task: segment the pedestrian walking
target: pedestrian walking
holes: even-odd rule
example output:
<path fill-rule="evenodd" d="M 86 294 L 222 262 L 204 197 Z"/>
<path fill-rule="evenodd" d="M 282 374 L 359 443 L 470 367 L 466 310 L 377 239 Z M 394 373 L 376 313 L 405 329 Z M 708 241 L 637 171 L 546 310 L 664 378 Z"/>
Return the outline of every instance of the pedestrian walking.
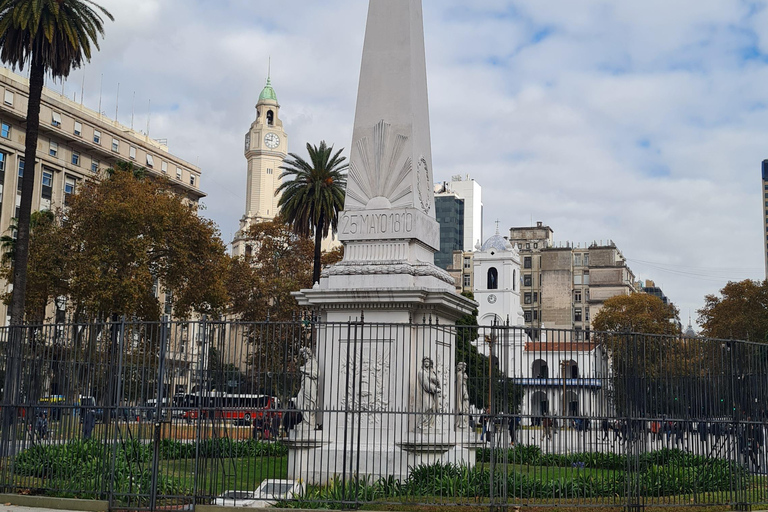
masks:
<path fill-rule="evenodd" d="M 608 441 L 609 439 L 609 434 L 610 426 L 609 421 L 607 418 L 603 418 L 601 424 L 601 429 L 603 433 L 602 441 Z"/>

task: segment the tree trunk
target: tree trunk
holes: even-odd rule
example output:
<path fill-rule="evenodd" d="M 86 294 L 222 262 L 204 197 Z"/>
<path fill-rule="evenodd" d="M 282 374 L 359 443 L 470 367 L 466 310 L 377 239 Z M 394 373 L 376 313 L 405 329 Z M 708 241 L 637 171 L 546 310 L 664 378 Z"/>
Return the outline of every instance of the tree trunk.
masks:
<path fill-rule="evenodd" d="M 322 213 L 315 230 L 315 238 L 313 274 L 313 285 L 319 282 L 321 274 L 321 259 L 322 249 L 321 251 L 323 227 L 325 222 L 324 215 Z"/>
<path fill-rule="evenodd" d="M 33 54 L 30 73 L 29 96 L 28 100 L 24 174 L 22 182 L 20 211 L 17 223 L 17 240 L 15 246 L 13 288 L 10 308 L 11 328 L 7 345 L 6 366 L 3 394 L 3 409 L 2 440 L 0 444 L 0 456 L 14 455 L 16 447 L 15 439 L 16 407 L 20 398 L 20 393 L 23 339 L 25 335 L 23 327 L 26 293 L 27 271 L 29 244 L 29 229 L 34 186 L 36 155 L 40 118 L 40 109 L 45 67 Z"/>
<path fill-rule="evenodd" d="M 17 236 L 14 265 L 13 289 L 11 303 L 11 326 L 23 324 L 26 296 L 27 268 L 29 249 L 30 221 L 35 178 L 36 154 L 39 132 L 41 98 L 44 81 L 44 65 L 33 57 L 31 65 L 29 99 L 28 99 L 24 173 L 22 183 L 20 211 L 18 221 Z"/>

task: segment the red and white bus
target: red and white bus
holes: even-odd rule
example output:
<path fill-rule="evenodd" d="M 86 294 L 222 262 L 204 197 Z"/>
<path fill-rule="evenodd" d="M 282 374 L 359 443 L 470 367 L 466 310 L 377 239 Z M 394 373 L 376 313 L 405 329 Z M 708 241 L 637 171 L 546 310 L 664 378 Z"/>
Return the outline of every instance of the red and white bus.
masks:
<path fill-rule="evenodd" d="M 197 419 L 200 412 L 204 418 L 211 418 L 231 420 L 243 420 L 247 422 L 276 414 L 280 415 L 276 410 L 278 406 L 276 397 L 267 395 L 245 394 L 233 394 L 213 392 L 209 394 L 190 394 L 184 396 L 184 410 L 183 417 L 189 420 Z"/>

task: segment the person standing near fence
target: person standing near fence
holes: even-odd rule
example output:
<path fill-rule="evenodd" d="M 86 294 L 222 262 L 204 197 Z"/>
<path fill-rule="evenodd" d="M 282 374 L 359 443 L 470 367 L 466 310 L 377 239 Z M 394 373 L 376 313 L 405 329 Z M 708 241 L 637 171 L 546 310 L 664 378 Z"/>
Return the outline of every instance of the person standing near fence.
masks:
<path fill-rule="evenodd" d="M 91 439 L 93 431 L 95 427 L 95 414 L 93 410 L 89 408 L 85 408 L 82 414 L 82 421 L 83 439 L 86 440 Z"/>

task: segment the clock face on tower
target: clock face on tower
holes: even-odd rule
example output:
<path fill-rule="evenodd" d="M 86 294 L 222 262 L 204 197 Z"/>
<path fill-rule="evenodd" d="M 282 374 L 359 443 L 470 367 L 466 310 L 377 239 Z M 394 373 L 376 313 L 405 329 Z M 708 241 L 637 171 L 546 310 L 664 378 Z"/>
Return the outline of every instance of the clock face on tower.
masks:
<path fill-rule="evenodd" d="M 492 304 L 496 303 L 497 299 L 496 295 L 490 294 L 487 299 L 490 304 Z"/>
<path fill-rule="evenodd" d="M 264 140 L 266 146 L 271 149 L 274 149 L 278 147 L 280 143 L 280 139 L 278 135 L 274 133 L 266 133 Z"/>

